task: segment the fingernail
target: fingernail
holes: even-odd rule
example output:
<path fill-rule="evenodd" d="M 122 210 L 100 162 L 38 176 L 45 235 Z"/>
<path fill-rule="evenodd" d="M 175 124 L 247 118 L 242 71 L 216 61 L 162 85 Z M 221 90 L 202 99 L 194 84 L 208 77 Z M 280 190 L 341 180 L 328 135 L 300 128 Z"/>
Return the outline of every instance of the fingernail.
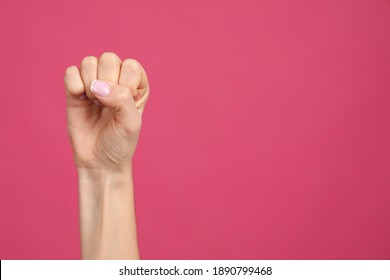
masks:
<path fill-rule="evenodd" d="M 102 96 L 104 97 L 109 95 L 110 89 L 110 85 L 102 81 L 98 80 L 95 79 L 92 83 L 90 88 L 92 93 L 96 94 L 97 95 Z"/>
<path fill-rule="evenodd" d="M 79 95 L 79 100 L 86 100 L 86 98 L 87 98 L 85 94 L 84 94 L 80 96 Z"/>

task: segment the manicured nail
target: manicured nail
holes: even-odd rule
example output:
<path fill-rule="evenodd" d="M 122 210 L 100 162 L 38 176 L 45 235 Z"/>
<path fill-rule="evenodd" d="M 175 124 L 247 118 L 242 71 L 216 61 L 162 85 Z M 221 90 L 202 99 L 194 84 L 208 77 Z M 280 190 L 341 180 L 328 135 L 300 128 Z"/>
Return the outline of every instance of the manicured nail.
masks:
<path fill-rule="evenodd" d="M 90 88 L 92 93 L 96 94 L 97 95 L 102 96 L 104 97 L 109 95 L 110 89 L 110 85 L 102 81 L 98 80 L 95 79 L 92 83 Z"/>
<path fill-rule="evenodd" d="M 83 95 L 79 96 L 79 100 L 86 100 L 87 98 L 85 94 L 81 94 Z"/>

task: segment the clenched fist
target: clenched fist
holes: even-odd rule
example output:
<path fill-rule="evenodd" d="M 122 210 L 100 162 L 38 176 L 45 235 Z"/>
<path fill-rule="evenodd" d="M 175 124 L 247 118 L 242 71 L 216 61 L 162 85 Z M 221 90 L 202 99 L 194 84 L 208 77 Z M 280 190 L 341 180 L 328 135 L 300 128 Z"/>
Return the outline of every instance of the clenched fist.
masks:
<path fill-rule="evenodd" d="M 81 62 L 80 67 L 74 66 L 67 67 L 64 79 L 67 97 L 67 121 L 69 137 L 73 148 L 75 164 L 78 169 L 90 169 L 110 171 L 120 171 L 129 167 L 136 148 L 141 127 L 142 119 L 142 114 L 149 96 L 149 86 L 145 70 L 136 60 L 128 59 L 122 61 L 115 53 L 105 52 L 98 58 L 91 56 L 85 57 Z"/>

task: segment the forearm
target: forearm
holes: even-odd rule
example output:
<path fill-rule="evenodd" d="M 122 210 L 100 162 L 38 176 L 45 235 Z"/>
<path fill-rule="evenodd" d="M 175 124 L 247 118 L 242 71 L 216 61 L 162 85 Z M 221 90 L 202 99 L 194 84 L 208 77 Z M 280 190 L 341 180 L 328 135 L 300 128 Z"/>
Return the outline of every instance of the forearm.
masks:
<path fill-rule="evenodd" d="M 78 169 L 79 179 L 79 198 L 80 226 L 82 259 L 139 259 L 136 230 L 136 221 L 134 203 L 133 180 L 131 168 L 127 170 L 119 172 L 112 172 L 97 170 Z"/>

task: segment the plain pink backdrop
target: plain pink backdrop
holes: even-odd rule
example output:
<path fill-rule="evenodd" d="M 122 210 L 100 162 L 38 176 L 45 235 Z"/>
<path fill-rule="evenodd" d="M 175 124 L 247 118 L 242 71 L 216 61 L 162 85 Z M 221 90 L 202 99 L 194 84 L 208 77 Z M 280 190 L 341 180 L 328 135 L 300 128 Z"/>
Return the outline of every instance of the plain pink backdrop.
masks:
<path fill-rule="evenodd" d="M 67 66 L 78 63 L 87 55 L 100 56 L 103 51 L 114 51 L 123 58 L 135 58 L 143 64 L 150 78 L 151 96 L 144 114 L 143 129 L 134 161 L 136 204 L 141 257 L 145 259 L 390 259 L 390 0 L 290 1 L 286 0 L 250 1 L 52 1 L 0 1 L 1 52 L 0 167 L 0 259 L 80 259 L 78 215 L 77 178 L 67 134 L 63 74 Z"/>

